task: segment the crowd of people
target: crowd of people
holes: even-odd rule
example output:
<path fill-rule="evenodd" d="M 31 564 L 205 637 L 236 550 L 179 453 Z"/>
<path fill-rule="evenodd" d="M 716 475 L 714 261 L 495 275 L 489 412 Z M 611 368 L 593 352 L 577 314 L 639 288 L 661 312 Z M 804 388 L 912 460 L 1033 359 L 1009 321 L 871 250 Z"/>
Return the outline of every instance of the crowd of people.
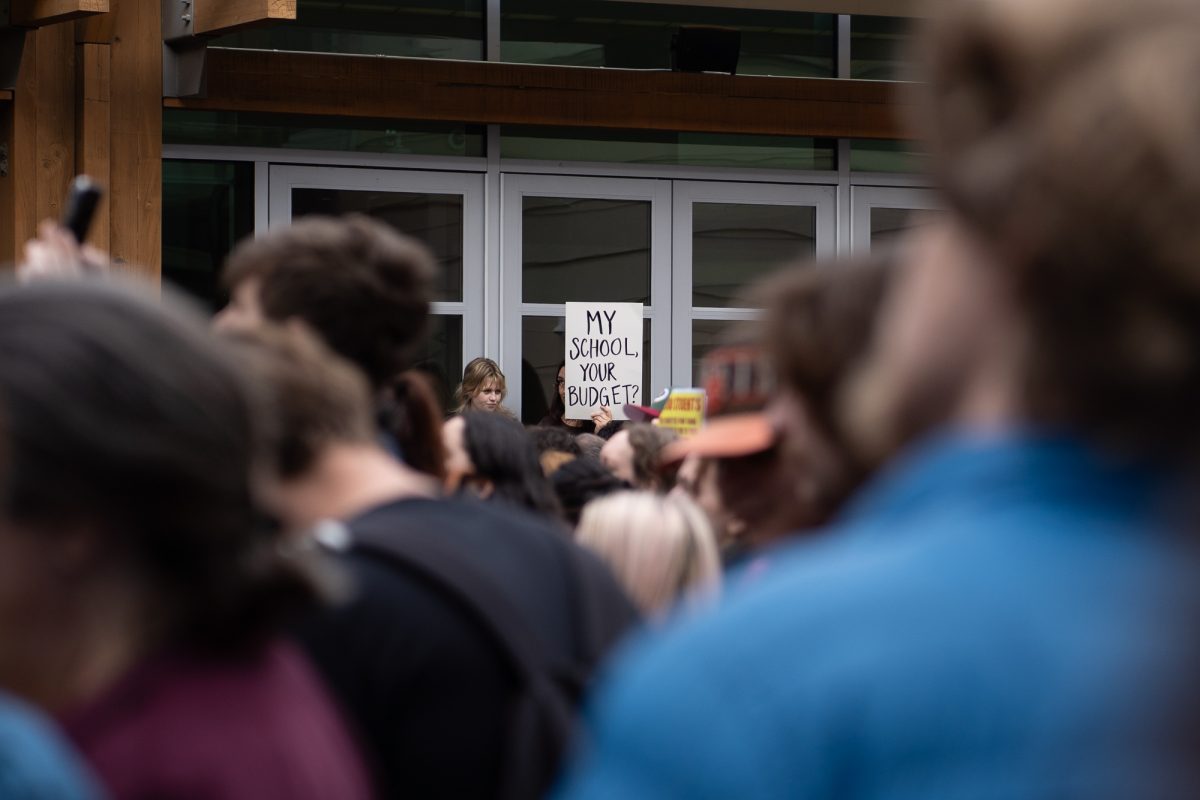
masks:
<path fill-rule="evenodd" d="M 619 800 L 662 798 L 1188 798 L 1200 795 L 1200 552 L 1194 431 L 1200 392 L 1200 8 L 1194 0 L 965 0 L 928 24 L 919 49 L 926 80 L 912 87 L 913 122 L 924 134 L 946 209 L 892 248 L 858 261 L 787 267 L 754 290 L 763 315 L 734 338 L 769 378 L 755 401 L 726 407 L 687 438 L 656 423 L 654 408 L 597 408 L 584 420 L 567 416 L 562 365 L 549 414 L 527 429 L 509 409 L 505 373 L 484 356 L 468 363 L 451 409 L 443 409 L 415 363 L 429 319 L 437 268 L 427 248 L 369 217 L 307 218 L 237 245 L 223 272 L 231 303 L 212 320 L 183 298 L 105 272 L 103 258 L 47 224 L 0 295 L 0 788 L 3 798 L 338 800 L 375 797 Z"/>

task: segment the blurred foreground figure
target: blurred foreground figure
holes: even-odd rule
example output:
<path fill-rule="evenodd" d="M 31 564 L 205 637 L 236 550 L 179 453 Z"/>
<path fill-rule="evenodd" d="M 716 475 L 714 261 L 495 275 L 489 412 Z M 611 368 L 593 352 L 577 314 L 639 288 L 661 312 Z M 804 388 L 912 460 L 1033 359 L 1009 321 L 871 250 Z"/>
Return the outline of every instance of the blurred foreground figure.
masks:
<path fill-rule="evenodd" d="M 33 712 L 11 698 L 0 696 L 0 795 L 7 800 L 99 800 L 102 794 L 76 757 L 60 739 L 59 734 Z"/>
<path fill-rule="evenodd" d="M 1200 551 L 1194 478 L 1200 439 L 1200 102 L 1200 6 L 1192 0 L 961 0 L 921 40 L 928 70 L 921 112 L 950 214 L 940 225 L 920 233 L 885 307 L 879 335 L 850 400 L 852 428 L 871 453 L 887 454 L 917 431 L 942 428 L 893 460 L 833 534 L 792 548 L 772 571 L 717 612 L 637 648 L 600 697 L 592 742 L 563 789 L 571 800 L 610 798 L 1186 798 L 1200 795 Z"/>
<path fill-rule="evenodd" d="M 368 387 L 360 375 L 300 329 L 265 328 L 242 338 L 249 365 L 270 391 L 279 427 L 272 504 L 298 537 L 313 531 L 354 580 L 347 602 L 316 615 L 299 628 L 298 635 L 360 734 L 382 797 L 532 800 L 544 796 L 574 725 L 577 705 L 593 670 L 637 615 L 603 564 L 571 543 L 558 527 L 513 505 L 440 499 L 429 479 L 388 456 L 373 435 Z M 494 413 L 470 412 L 452 422 L 483 420 L 513 427 L 516 438 L 530 449 L 531 470 L 544 481 L 521 426 Z"/>
<path fill-rule="evenodd" d="M 261 522 L 250 486 L 260 466 L 258 409 L 234 362 L 190 308 L 115 285 L 66 283 L 0 290 L 0 403 L 6 466 L 0 525 L 0 685 L 56 715 L 114 798 L 209 798 L 222 800 L 364 798 L 369 794 L 365 775 L 339 718 L 302 654 L 279 636 L 284 620 L 305 609 L 317 595 L 299 553 L 287 555 L 278 536 Z"/>
<path fill-rule="evenodd" d="M 870 348 L 880 307 L 894 270 L 893 254 L 875 252 L 866 260 L 824 265 L 808 264 L 783 271 L 756 289 L 756 306 L 764 307 L 764 320 L 755 333 L 761 345 L 728 348 L 736 357 L 736 374 L 757 366 L 772 376 L 771 388 L 763 393 L 764 408 L 754 412 L 723 415 L 712 419 L 697 435 L 670 444 L 662 453 L 664 468 L 679 464 L 675 492 L 691 495 L 711 519 L 726 568 L 763 567 L 780 539 L 816 532 L 831 521 L 870 472 L 854 451 L 836 411 L 836 400 Z M 719 396 L 720 382 L 711 396 Z"/>
<path fill-rule="evenodd" d="M 292 225 L 240 243 L 230 255 L 223 277 L 232 299 L 213 321 L 218 330 L 247 330 L 265 322 L 303 321 L 332 349 L 364 372 L 370 382 L 380 438 L 390 452 L 415 469 L 441 479 L 444 460 L 441 439 L 441 410 L 425 376 L 412 368 L 417 345 L 426 332 L 437 267 L 429 250 L 422 243 L 401 234 L 384 223 L 361 215 L 348 215 L 340 219 L 310 216 Z"/>

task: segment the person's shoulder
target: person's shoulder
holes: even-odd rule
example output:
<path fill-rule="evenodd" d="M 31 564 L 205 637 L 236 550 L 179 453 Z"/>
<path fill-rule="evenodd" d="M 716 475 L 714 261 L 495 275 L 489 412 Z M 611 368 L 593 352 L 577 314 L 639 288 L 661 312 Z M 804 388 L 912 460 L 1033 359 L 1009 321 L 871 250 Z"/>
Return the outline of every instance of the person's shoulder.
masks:
<path fill-rule="evenodd" d="M 98 798 L 100 794 L 93 781 L 50 724 L 33 711 L 11 698 L 0 696 L 0 753 L 4 754 L 0 762 L 0 784 L 5 788 L 4 797 L 16 800 L 53 797 L 65 800 L 83 800 L 87 798 Z"/>

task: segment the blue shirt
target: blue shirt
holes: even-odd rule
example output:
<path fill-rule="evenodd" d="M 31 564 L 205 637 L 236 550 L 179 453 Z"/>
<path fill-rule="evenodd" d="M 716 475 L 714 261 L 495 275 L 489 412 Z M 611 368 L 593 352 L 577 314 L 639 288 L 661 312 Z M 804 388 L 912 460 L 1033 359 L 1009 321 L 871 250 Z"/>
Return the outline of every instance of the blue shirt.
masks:
<path fill-rule="evenodd" d="M 601 691 L 593 711 L 589 741 L 560 790 L 566 800 L 821 798 L 1200 798 L 1200 558 L 1195 541 L 1176 522 L 1178 483 L 1165 471 L 1106 458 L 1071 439 L 1012 434 L 988 437 L 952 436 L 928 445 L 880 480 L 838 530 L 780 553 L 766 576 L 742 588 L 720 610 L 633 645 Z"/>
<path fill-rule="evenodd" d="M 47 722 L 9 698 L 0 695 L 0 798 L 7 800 L 97 800 L 101 795 L 94 782 L 86 773 L 79 760 Z"/>

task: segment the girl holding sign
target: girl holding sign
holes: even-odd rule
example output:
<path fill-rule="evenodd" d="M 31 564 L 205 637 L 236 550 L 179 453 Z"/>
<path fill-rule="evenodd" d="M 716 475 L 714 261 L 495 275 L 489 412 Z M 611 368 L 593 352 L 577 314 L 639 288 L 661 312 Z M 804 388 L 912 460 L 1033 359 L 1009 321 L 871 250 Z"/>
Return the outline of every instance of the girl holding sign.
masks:
<path fill-rule="evenodd" d="M 565 401 L 566 383 L 565 362 L 561 362 L 556 374 L 556 392 L 548 413 L 538 424 L 543 427 L 559 427 L 575 435 L 587 433 L 599 435 L 607 440 L 621 428 L 620 423 L 614 423 L 611 409 L 607 406 L 601 406 L 592 415 L 591 421 L 570 419 L 566 418 L 566 405 Z"/>

